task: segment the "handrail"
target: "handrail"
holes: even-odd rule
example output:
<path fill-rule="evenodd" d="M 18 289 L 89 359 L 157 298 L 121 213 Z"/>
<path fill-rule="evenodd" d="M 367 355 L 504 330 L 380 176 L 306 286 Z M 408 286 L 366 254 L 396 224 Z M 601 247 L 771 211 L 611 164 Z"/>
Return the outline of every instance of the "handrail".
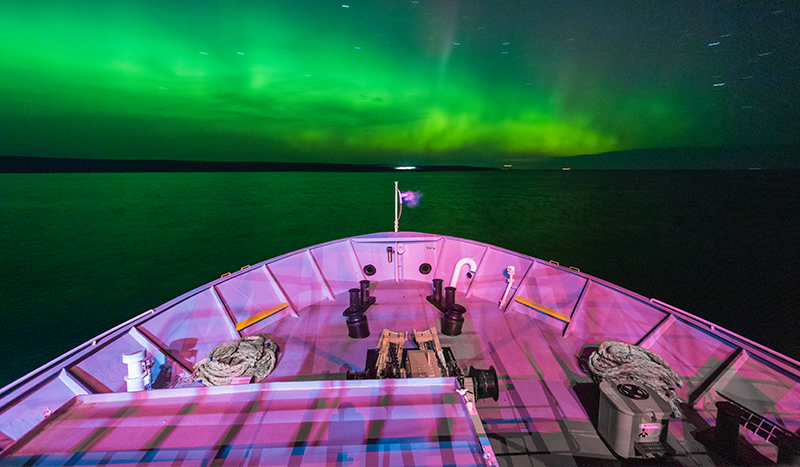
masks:
<path fill-rule="evenodd" d="M 779 464 L 783 464 L 782 458 L 791 458 L 795 457 L 793 453 L 800 453 L 800 437 L 780 424 L 767 419 L 761 415 L 727 397 L 725 401 L 716 401 L 717 415 L 716 436 L 718 445 L 725 450 L 726 454 L 735 456 L 738 443 L 739 426 L 742 426 L 756 435 L 778 447 Z"/>

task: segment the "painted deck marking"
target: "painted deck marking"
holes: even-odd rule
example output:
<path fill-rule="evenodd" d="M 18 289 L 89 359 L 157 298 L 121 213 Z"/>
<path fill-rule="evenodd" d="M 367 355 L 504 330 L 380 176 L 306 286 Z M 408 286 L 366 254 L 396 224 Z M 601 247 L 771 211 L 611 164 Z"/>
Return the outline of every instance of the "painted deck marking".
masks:
<path fill-rule="evenodd" d="M 571 318 L 557 311 L 538 303 L 534 302 L 523 297 L 517 296 L 514 300 L 528 307 L 536 310 L 546 314 L 562 321 L 569 323 Z"/>
<path fill-rule="evenodd" d="M 281 311 L 289 306 L 289 304 L 284 302 L 267 309 L 251 317 L 237 323 L 236 326 L 237 331 L 240 331 L 280 311 Z"/>

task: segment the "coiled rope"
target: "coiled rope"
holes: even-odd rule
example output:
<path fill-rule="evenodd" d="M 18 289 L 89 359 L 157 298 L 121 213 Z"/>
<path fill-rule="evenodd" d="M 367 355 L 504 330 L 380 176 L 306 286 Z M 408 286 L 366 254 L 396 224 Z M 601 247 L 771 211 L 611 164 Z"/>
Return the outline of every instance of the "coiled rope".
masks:
<path fill-rule="evenodd" d="M 192 376 L 193 381 L 200 380 L 207 386 L 229 385 L 234 377 L 243 376 L 255 376 L 257 382 L 267 377 L 274 370 L 276 359 L 277 345 L 265 336 L 260 334 L 244 337 L 237 341 L 228 342 L 217 345 L 209 354 L 207 358 L 203 359 L 195 366 Z"/>
<path fill-rule="evenodd" d="M 606 341 L 589 357 L 588 366 L 596 381 L 615 378 L 620 379 L 628 378 L 645 383 L 656 391 L 660 397 L 669 403 L 672 409 L 672 415 L 678 419 L 682 416 L 679 406 L 679 400 L 674 386 L 682 387 L 683 383 L 679 376 L 674 372 L 666 361 L 654 352 L 636 345 L 615 341 Z"/>

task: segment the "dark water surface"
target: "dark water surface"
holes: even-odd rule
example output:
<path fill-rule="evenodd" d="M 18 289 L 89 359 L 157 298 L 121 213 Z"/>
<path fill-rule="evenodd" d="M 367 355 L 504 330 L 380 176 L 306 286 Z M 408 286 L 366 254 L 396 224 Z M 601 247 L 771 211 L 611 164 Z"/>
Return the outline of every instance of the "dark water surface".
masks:
<path fill-rule="evenodd" d="M 301 248 L 344 237 L 393 229 L 393 180 L 400 180 L 402 190 L 420 190 L 424 195 L 418 208 L 404 210 L 400 229 L 469 238 L 568 265 L 650 297 L 655 297 L 798 359 L 798 320 L 800 293 L 800 172 L 756 171 L 638 171 L 367 173 L 304 173 L 0 174 L 0 330 L 0 387 L 127 319 L 231 271 Z"/>

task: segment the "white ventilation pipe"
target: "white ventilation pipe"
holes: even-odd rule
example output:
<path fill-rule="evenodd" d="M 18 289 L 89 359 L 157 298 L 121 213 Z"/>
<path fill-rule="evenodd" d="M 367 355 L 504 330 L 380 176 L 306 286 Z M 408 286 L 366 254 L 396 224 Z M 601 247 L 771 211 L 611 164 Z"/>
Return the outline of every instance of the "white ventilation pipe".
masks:
<path fill-rule="evenodd" d="M 506 268 L 507 284 L 503 296 L 499 303 L 499 307 L 502 308 L 506 303 L 508 295 L 514 281 L 515 267 L 513 266 L 509 266 Z"/>
<path fill-rule="evenodd" d="M 150 384 L 150 373 L 149 368 L 145 360 L 145 350 L 142 348 L 127 350 L 122 356 L 123 363 L 127 364 L 127 375 L 125 378 L 127 385 L 127 391 L 132 392 L 143 391 L 146 386 Z"/>
<path fill-rule="evenodd" d="M 450 287 L 456 287 L 457 282 L 460 275 L 461 269 L 465 264 L 469 266 L 469 272 L 475 273 L 477 269 L 477 265 L 475 261 L 471 258 L 465 257 L 457 262 L 450 282 Z"/>

